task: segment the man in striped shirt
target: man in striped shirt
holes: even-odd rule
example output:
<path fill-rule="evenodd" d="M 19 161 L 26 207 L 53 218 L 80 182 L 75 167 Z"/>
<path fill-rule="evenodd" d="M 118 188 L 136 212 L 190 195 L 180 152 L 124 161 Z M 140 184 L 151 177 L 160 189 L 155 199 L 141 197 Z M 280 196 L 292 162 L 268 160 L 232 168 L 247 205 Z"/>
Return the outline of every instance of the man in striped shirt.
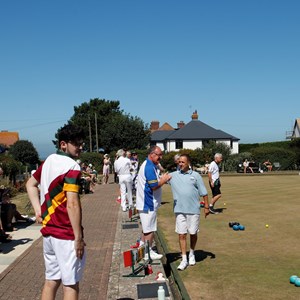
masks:
<path fill-rule="evenodd" d="M 64 299 L 78 299 L 79 291 L 79 282 L 82 277 L 85 264 L 85 258 L 82 221 L 82 214 L 79 193 L 81 172 L 80 167 L 76 161 L 82 151 L 84 134 L 81 129 L 73 125 L 67 125 L 58 130 L 58 145 L 59 149 L 56 153 L 49 156 L 28 181 L 26 185 L 29 198 L 35 211 L 37 222 L 42 224 L 41 232 L 43 236 L 43 250 L 45 265 L 45 282 L 42 293 L 42 300 L 55 299 L 57 290 L 61 283 L 63 283 Z"/>

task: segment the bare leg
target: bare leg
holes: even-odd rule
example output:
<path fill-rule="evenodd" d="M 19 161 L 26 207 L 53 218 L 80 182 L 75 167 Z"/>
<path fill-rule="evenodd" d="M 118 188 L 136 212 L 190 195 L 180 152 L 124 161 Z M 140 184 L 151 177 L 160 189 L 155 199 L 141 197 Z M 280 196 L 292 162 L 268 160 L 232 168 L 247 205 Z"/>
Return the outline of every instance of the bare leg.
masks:
<path fill-rule="evenodd" d="M 179 234 L 179 244 L 182 255 L 182 256 L 185 255 L 186 255 L 186 238 L 187 234 Z"/>
<path fill-rule="evenodd" d="M 46 280 L 43 288 L 42 295 L 42 300 L 55 300 L 56 294 L 57 291 L 61 283 L 61 280 Z"/>
<path fill-rule="evenodd" d="M 142 241 L 146 244 L 147 241 L 149 241 L 149 245 L 151 249 L 154 237 L 154 233 L 152 232 L 148 233 L 142 233 Z"/>
<path fill-rule="evenodd" d="M 221 194 L 220 194 L 218 195 L 217 195 L 211 199 L 211 204 L 213 205 L 221 198 Z"/>
<path fill-rule="evenodd" d="M 190 249 L 195 250 L 196 245 L 197 241 L 197 233 L 193 235 L 190 235 Z"/>
<path fill-rule="evenodd" d="M 75 300 L 79 299 L 79 283 L 74 284 L 76 285 L 64 286 L 63 285 L 64 295 L 64 300 Z"/>

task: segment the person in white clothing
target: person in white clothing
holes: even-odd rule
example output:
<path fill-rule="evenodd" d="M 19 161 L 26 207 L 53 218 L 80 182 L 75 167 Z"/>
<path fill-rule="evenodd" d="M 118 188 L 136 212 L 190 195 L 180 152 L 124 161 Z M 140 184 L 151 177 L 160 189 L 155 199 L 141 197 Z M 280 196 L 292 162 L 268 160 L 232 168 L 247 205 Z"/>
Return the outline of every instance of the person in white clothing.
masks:
<path fill-rule="evenodd" d="M 214 161 L 211 162 L 209 166 L 208 173 L 209 183 L 212 193 L 213 198 L 212 196 L 211 202 L 209 206 L 209 212 L 213 214 L 217 214 L 218 212 L 214 209 L 214 205 L 221 197 L 221 191 L 220 189 L 221 185 L 219 173 L 219 165 L 222 161 L 222 154 L 217 152 L 214 156 Z"/>
<path fill-rule="evenodd" d="M 117 151 L 117 155 L 119 158 L 115 161 L 114 165 L 115 171 L 118 175 L 121 194 L 121 202 L 122 210 L 125 212 L 127 209 L 126 198 L 127 194 L 127 198 L 129 207 L 133 207 L 132 194 L 132 177 L 130 172 L 131 166 L 131 161 L 126 156 L 126 152 L 122 149 L 121 149 Z"/>

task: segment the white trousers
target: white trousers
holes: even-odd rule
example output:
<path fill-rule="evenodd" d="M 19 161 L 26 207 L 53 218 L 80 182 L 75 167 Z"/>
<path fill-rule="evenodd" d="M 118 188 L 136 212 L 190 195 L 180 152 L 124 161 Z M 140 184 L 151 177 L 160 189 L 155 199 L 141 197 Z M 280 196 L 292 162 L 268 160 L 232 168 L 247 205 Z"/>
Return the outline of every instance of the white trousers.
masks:
<path fill-rule="evenodd" d="M 131 206 L 133 205 L 132 196 L 132 179 L 131 174 L 128 174 L 124 175 L 119 175 L 119 181 L 121 196 L 121 205 L 123 209 L 126 209 L 126 193 L 129 206 Z"/>

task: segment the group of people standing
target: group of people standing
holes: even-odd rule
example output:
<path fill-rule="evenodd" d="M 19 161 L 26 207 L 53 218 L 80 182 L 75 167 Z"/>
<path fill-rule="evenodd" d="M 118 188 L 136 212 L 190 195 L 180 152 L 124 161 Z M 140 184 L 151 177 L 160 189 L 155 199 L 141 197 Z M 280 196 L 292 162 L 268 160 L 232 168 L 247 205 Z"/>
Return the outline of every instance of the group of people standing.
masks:
<path fill-rule="evenodd" d="M 138 167 L 138 160 L 137 153 L 122 149 L 118 150 L 115 156 L 115 161 L 113 165 L 114 172 L 115 176 L 115 183 L 118 183 L 118 172 L 116 171 L 116 167 L 115 165 L 118 158 L 124 156 L 130 160 L 130 172 L 134 181 L 135 178 L 137 173 Z M 112 164 L 111 160 L 108 154 L 105 154 L 103 160 L 103 184 L 107 184 L 108 182 L 109 176 L 112 170 L 111 171 Z"/>
<path fill-rule="evenodd" d="M 157 146 L 153 146 L 149 150 L 148 156 L 141 166 L 138 175 L 136 201 L 136 206 L 139 212 L 142 228 L 142 233 L 141 244 L 148 242 L 150 247 L 150 252 L 146 254 L 145 259 L 149 259 L 148 254 L 154 260 L 162 258 L 162 255 L 153 251 L 152 246 L 155 233 L 157 229 L 157 211 L 161 203 L 161 198 L 162 192 L 161 187 L 165 184 L 170 184 L 172 190 L 174 202 L 174 211 L 176 219 L 175 224 L 175 230 L 178 234 L 182 260 L 178 268 L 180 270 L 185 270 L 189 264 L 191 266 L 196 264 L 195 254 L 194 252 L 197 241 L 197 234 L 199 230 L 200 212 L 200 204 L 199 197 L 203 197 L 204 203 L 204 214 L 206 218 L 210 213 L 214 214 L 218 213 L 214 208 L 215 203 L 220 199 L 221 195 L 220 187 L 219 166 L 222 160 L 222 154 L 219 153 L 215 154 L 214 159 L 209 166 L 208 171 L 209 182 L 213 197 L 209 204 L 207 191 L 201 176 L 192 169 L 190 156 L 186 154 L 177 155 L 173 158 L 177 165 L 176 171 L 170 173 L 166 172 L 160 175 L 158 166 L 163 156 L 161 148 Z M 189 256 L 187 260 L 187 234 L 190 234 L 190 247 Z"/>
<path fill-rule="evenodd" d="M 58 287 L 63 284 L 64 299 L 79 299 L 79 282 L 82 277 L 86 258 L 84 237 L 82 223 L 82 209 L 79 195 L 82 172 L 80 166 L 76 161 L 79 157 L 83 148 L 84 133 L 82 129 L 69 123 L 58 131 L 58 148 L 57 153 L 50 155 L 26 183 L 27 192 L 34 210 L 37 222 L 42 224 L 41 232 L 43 236 L 43 251 L 45 266 L 45 280 L 41 299 L 55 299 Z M 179 237 L 182 259 L 178 269 L 183 270 L 188 266 L 196 263 L 194 250 L 197 242 L 197 233 L 199 229 L 200 211 L 199 197 L 204 197 L 204 212 L 205 218 L 211 213 L 216 213 L 214 205 L 221 196 L 218 164 L 222 161 L 222 154 L 216 154 L 214 160 L 209 166 L 208 177 L 213 196 L 209 204 L 207 192 L 201 176 L 191 168 L 191 161 L 189 155 L 183 154 L 179 155 L 177 170 L 171 173 L 164 172 L 160 164 L 163 154 L 161 148 L 155 145 L 149 149 L 148 157 L 140 166 L 137 177 L 136 190 L 136 207 L 139 211 L 142 228 L 142 243 L 149 242 L 150 251 L 145 258 L 159 259 L 163 256 L 152 249 L 154 234 L 157 229 L 157 210 L 161 204 L 162 186 L 167 183 L 171 185 L 174 201 L 174 211 L 176 218 L 176 231 Z M 132 188 L 133 176 L 136 176 L 138 164 L 137 157 L 130 159 L 121 148 L 117 153 L 117 158 L 114 163 L 114 167 L 119 179 L 122 210 L 126 210 L 126 198 L 129 206 L 133 206 L 132 197 Z M 103 171 L 106 176 L 103 183 L 107 183 L 110 170 L 110 159 L 105 154 Z M 188 232 L 190 236 L 190 252 L 187 260 L 187 243 L 186 239 Z"/>

